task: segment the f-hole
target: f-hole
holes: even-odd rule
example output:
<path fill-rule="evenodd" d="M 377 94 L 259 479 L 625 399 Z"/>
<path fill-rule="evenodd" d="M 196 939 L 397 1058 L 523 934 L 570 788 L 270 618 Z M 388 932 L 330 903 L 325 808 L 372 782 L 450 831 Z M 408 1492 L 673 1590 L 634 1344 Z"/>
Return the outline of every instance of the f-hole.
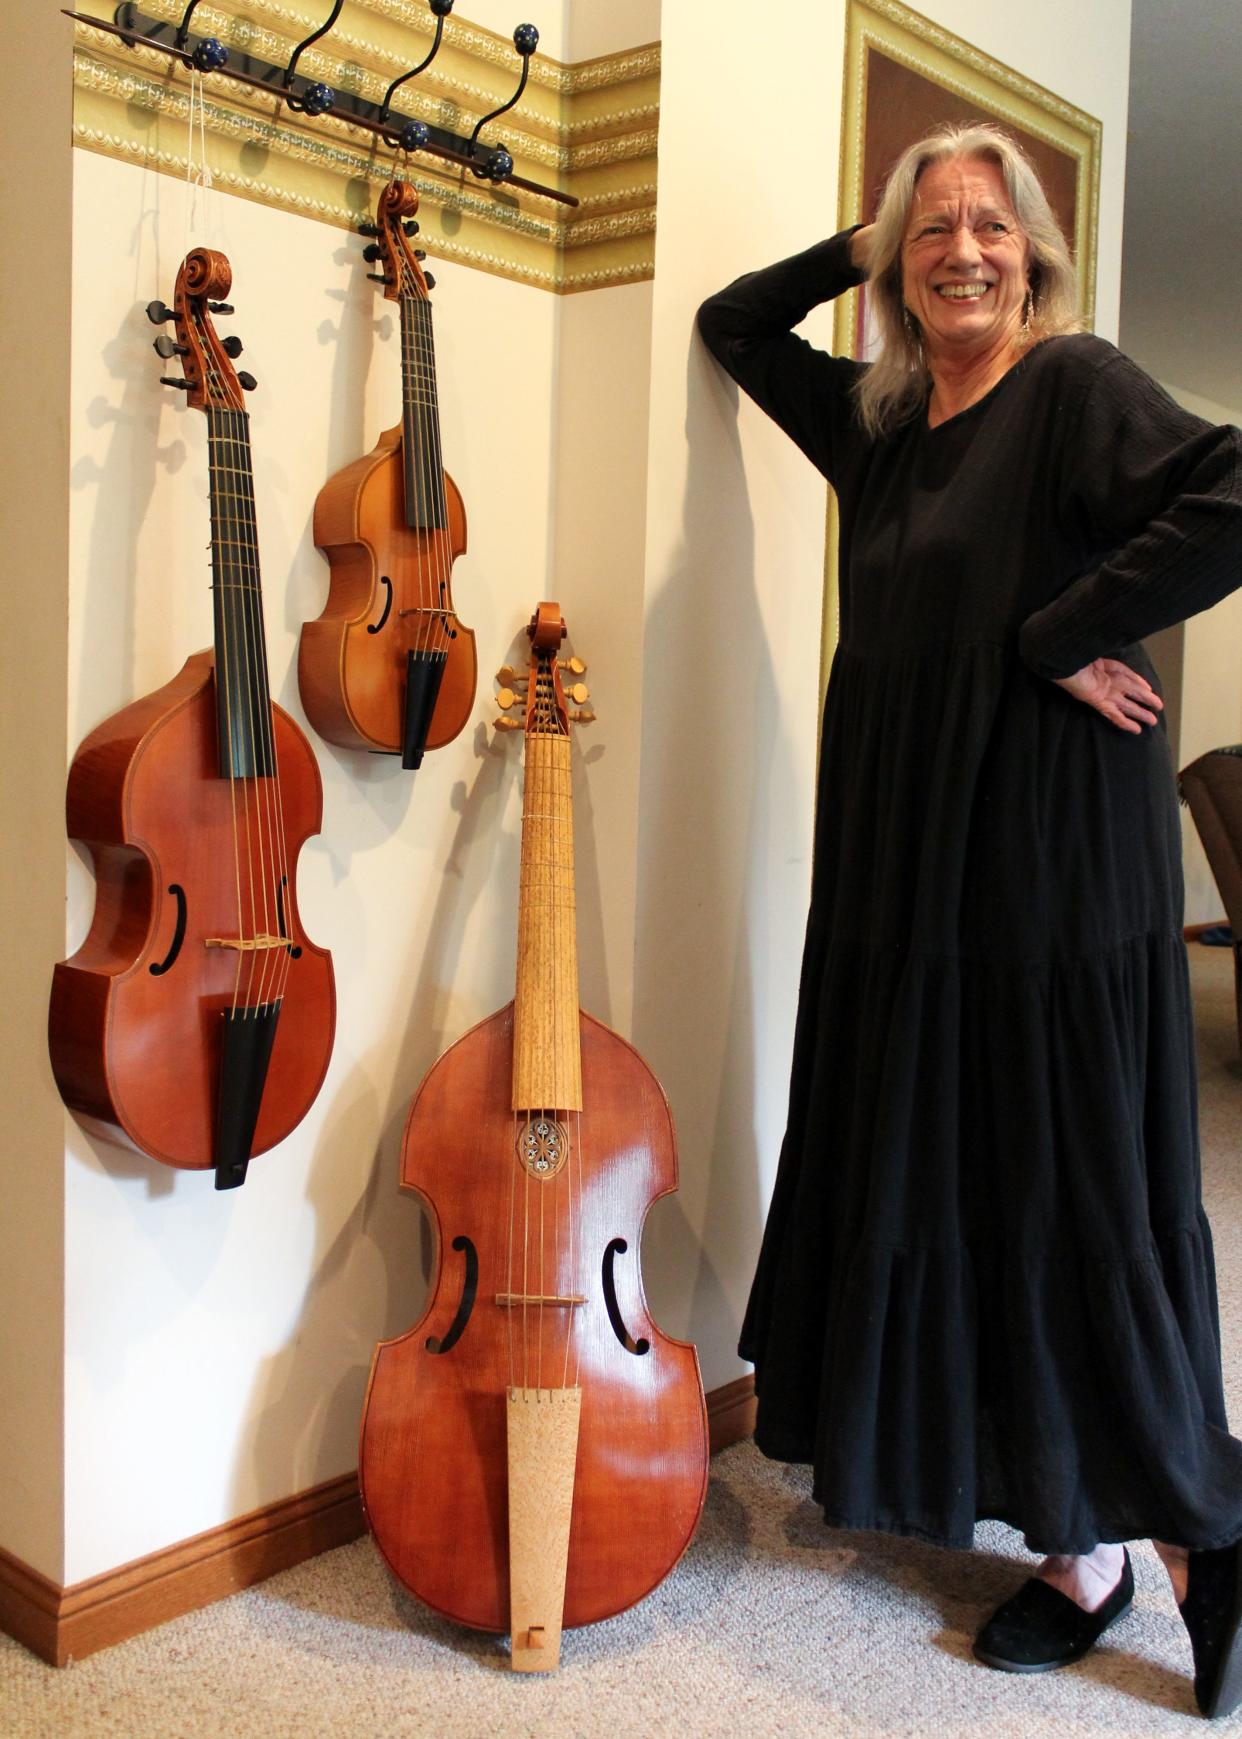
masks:
<path fill-rule="evenodd" d="M 433 1354 L 444 1354 L 451 1350 L 461 1336 L 471 1315 L 477 1293 L 478 1277 L 478 1261 L 477 1252 L 471 1240 L 463 1234 L 453 1239 L 452 1248 L 465 1254 L 465 1271 L 461 1298 L 454 1319 L 447 1332 L 442 1338 L 428 1337 L 425 1343 L 426 1350 Z"/>
<path fill-rule="evenodd" d="M 646 1338 L 634 1339 L 627 1330 L 617 1300 L 614 1273 L 614 1263 L 616 1255 L 625 1253 L 628 1248 L 627 1241 L 622 1238 L 613 1238 L 606 1247 L 602 1265 L 602 1280 L 605 1302 L 610 1322 L 615 1336 L 624 1349 L 635 1355 L 643 1355 L 649 1351 L 650 1343 Z"/>
<path fill-rule="evenodd" d="M 382 613 L 378 622 L 368 625 L 367 632 L 373 635 L 378 633 L 384 626 L 390 613 L 393 599 L 393 587 L 390 578 L 385 575 L 380 575 L 380 583 L 387 589 Z"/>
<path fill-rule="evenodd" d="M 152 976 L 161 976 L 169 970 L 178 956 L 184 941 L 187 913 L 187 904 L 184 890 L 180 884 L 169 884 L 168 893 L 175 898 L 177 906 L 177 914 L 173 939 L 168 952 L 162 961 L 150 963 L 149 970 Z"/>
<path fill-rule="evenodd" d="M 285 911 L 285 892 L 288 880 L 287 876 L 282 875 L 276 889 L 279 934 L 287 939 L 289 934 L 286 922 Z M 299 959 L 303 953 L 300 945 L 291 945 L 288 951 L 291 959 Z"/>

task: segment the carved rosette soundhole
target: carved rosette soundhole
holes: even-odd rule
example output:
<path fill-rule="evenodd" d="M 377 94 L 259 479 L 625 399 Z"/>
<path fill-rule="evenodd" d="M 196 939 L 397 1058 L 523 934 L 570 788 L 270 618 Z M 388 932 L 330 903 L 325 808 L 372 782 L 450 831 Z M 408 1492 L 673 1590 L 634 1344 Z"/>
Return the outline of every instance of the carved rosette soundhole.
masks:
<path fill-rule="evenodd" d="M 517 1149 L 519 1158 L 530 1175 L 542 1181 L 555 1177 L 567 1160 L 569 1148 L 569 1138 L 565 1127 L 556 1120 L 541 1116 L 530 1120 L 519 1134 Z"/>

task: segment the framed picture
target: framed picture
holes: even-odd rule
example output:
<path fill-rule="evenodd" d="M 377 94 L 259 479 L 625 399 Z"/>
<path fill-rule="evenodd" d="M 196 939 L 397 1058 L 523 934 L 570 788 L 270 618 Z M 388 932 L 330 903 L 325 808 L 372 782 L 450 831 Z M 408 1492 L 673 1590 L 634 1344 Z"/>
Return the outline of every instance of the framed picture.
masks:
<path fill-rule="evenodd" d="M 1083 318 L 1090 326 L 1094 314 L 1101 122 L 894 0 L 848 0 L 838 227 L 873 220 L 887 175 L 903 149 L 942 123 L 984 120 L 999 123 L 1015 138 L 1034 164 L 1076 261 Z M 839 297 L 834 309 L 834 346 L 837 354 L 866 359 L 868 344 L 866 286 Z M 838 635 L 836 503 L 830 494 L 826 553 L 822 687 L 827 676 Z"/>

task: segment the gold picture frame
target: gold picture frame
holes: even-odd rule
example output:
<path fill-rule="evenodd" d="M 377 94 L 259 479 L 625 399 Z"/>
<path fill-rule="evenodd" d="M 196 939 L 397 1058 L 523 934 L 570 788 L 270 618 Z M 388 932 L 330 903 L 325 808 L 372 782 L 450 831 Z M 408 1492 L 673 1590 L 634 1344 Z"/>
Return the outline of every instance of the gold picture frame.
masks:
<path fill-rule="evenodd" d="M 1072 248 L 1078 272 L 1081 307 L 1088 327 L 1093 323 L 1102 127 L 1100 121 L 895 0 L 848 0 L 837 228 L 872 219 L 885 178 L 902 149 L 944 121 L 994 120 L 1012 133 L 1034 162 Z M 839 631 L 836 505 L 830 490 L 827 521 L 821 677 L 824 690 Z M 857 356 L 863 327 L 863 290 L 852 290 L 837 300 L 834 311 L 834 349 L 837 355 Z"/>

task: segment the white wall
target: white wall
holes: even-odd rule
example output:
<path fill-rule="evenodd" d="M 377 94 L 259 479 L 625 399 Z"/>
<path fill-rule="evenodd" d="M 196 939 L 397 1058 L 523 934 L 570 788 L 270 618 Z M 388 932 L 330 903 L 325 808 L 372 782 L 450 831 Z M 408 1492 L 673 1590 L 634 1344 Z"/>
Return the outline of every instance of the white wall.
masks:
<path fill-rule="evenodd" d="M 643 592 L 652 285 L 645 283 L 565 297 L 559 308 L 555 448 L 554 591 L 589 669 L 587 679 L 599 721 L 580 738 L 591 773 L 578 823 L 577 896 L 580 935 L 585 944 L 598 937 L 588 954 L 603 970 L 583 967 L 582 1006 L 626 1034 L 633 1019 L 633 948 L 637 867 L 633 851 L 639 804 L 639 739 L 643 699 Z M 613 752 L 601 753 L 605 735 Z"/>
<path fill-rule="evenodd" d="M 614 0 L 565 0 L 567 19 L 567 57 L 577 62 L 659 40 L 661 29 L 661 0 L 626 0 L 623 5 Z"/>
<path fill-rule="evenodd" d="M 648 1240 L 651 1289 L 669 1327 L 694 1332 L 709 1387 L 741 1370 L 734 1350 L 783 1129 L 796 990 L 810 871 L 824 515 L 824 487 L 792 446 L 723 379 L 691 335 L 697 302 L 742 271 L 788 254 L 835 229 L 845 0 L 796 0 L 768 18 L 741 0 L 720 0 L 708 18 L 695 0 L 663 0 L 659 229 L 653 311 L 643 731 L 636 927 L 635 1039 L 663 1079 L 678 1118 L 684 1172 L 679 1199 L 658 1208 Z M 1130 0 L 1103 0 L 1086 11 L 1073 0 L 1053 0 L 1033 26 L 1029 8 L 974 0 L 927 0 L 920 11 L 1103 120 L 1097 329 L 1113 336 L 1117 322 Z M 827 310 L 808 321 L 807 334 L 827 343 Z"/>
<path fill-rule="evenodd" d="M 1242 742 L 1242 593 L 1240 589 L 1205 612 L 1189 619 L 1182 628 L 1181 704 L 1178 761 L 1182 768 L 1210 749 Z M 1182 808 L 1183 856 L 1186 885 L 1185 922 L 1190 925 L 1222 918 L 1224 907 L 1191 815 Z M 1176 385 L 1166 384 L 1172 396 L 1187 409 L 1213 423 L 1242 425 L 1242 410 L 1221 405 Z"/>

